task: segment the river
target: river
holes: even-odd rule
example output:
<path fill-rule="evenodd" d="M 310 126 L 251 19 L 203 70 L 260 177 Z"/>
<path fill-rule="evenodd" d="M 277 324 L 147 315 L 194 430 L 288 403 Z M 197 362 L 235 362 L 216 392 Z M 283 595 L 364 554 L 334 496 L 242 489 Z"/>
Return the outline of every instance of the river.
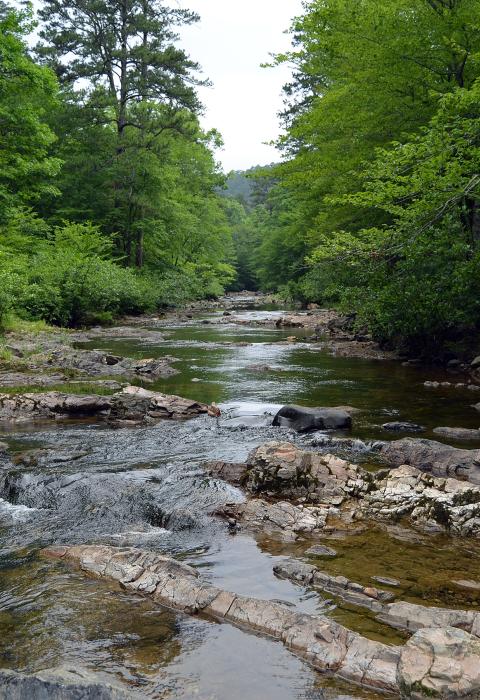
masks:
<path fill-rule="evenodd" d="M 300 558 L 312 541 L 285 541 L 276 536 L 232 534 L 211 514 L 219 504 L 243 499 L 241 492 L 219 480 L 207 478 L 200 464 L 212 459 L 243 461 L 251 449 L 270 439 L 284 439 L 308 446 L 312 438 L 271 427 L 272 415 L 284 402 L 315 406 L 349 405 L 361 410 L 354 418 L 353 436 L 366 443 L 387 437 L 380 425 L 390 420 L 407 419 L 425 425 L 427 438 L 436 425 L 479 426 L 470 392 L 434 391 L 423 386 L 425 379 L 439 378 L 436 372 L 392 362 L 334 357 L 305 341 L 305 329 L 281 329 L 256 325 L 257 321 L 278 316 L 279 310 L 241 310 L 237 315 L 246 325 L 219 321 L 221 311 L 208 313 L 183 321 L 167 321 L 154 329 L 164 331 L 164 340 L 144 343 L 136 339 L 107 338 L 82 345 L 134 357 L 176 356 L 179 374 L 152 384 L 149 388 L 221 405 L 222 415 L 218 421 L 203 416 L 185 423 L 161 422 L 152 427 L 113 429 L 100 422 L 83 421 L 12 428 L 2 434 L 18 457 L 18 467 L 1 472 L 0 511 L 1 538 L 0 649 L 2 667 L 28 672 L 55 667 L 86 668 L 148 698 L 215 700 L 337 700 L 349 698 L 376 700 L 377 694 L 319 675 L 276 642 L 230 626 L 161 609 L 152 603 L 38 557 L 38 550 L 47 544 L 99 542 L 139 546 L 174 555 L 202 569 L 202 574 L 221 588 L 262 598 L 280 599 L 309 612 L 328 610 L 335 619 L 367 636 L 390 643 L 400 643 L 405 638 L 376 621 L 371 614 L 275 577 L 272 570 L 275 563 L 293 554 Z M 399 597 L 413 602 L 480 609 L 480 593 L 453 585 L 455 579 L 480 580 L 479 545 L 473 540 L 421 534 L 398 526 L 373 526 L 368 530 L 334 539 L 338 557 L 321 563 L 325 570 L 368 585 L 374 575 L 399 579 Z M 348 457 L 377 469 L 376 457 L 361 442 Z M 258 364 L 270 366 L 268 371 L 253 369 Z M 297 343 L 286 340 L 295 334 Z"/>

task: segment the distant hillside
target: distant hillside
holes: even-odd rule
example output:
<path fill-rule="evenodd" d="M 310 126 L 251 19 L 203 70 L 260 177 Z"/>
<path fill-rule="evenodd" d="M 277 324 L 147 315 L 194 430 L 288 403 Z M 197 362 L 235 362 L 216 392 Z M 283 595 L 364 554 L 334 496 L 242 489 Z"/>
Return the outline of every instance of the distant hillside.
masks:
<path fill-rule="evenodd" d="M 272 166 L 255 166 L 245 171 L 231 171 L 226 182 L 226 188 L 220 192 L 225 196 L 231 197 L 241 202 L 247 209 L 253 207 L 258 203 L 259 185 L 252 176 L 258 171 L 271 167 Z"/>

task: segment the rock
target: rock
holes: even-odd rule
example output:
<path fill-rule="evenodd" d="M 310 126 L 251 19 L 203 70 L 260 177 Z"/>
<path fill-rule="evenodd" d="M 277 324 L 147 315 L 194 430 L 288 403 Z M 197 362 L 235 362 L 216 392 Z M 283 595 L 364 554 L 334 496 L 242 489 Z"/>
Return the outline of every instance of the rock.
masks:
<path fill-rule="evenodd" d="M 274 418 L 272 425 L 290 428 L 300 433 L 321 430 L 340 430 L 351 429 L 352 425 L 352 418 L 346 411 L 334 408 L 310 408 L 293 405 L 282 407 Z"/>
<path fill-rule="evenodd" d="M 270 503 L 264 500 L 254 498 L 240 504 L 226 504 L 222 509 L 218 510 L 216 514 L 227 519 L 233 518 L 238 525 L 248 530 L 267 532 L 274 532 L 286 539 L 292 540 L 302 533 L 312 533 L 316 531 L 321 531 L 325 527 L 328 514 L 328 507 L 303 506 L 297 506 L 287 502 Z"/>
<path fill-rule="evenodd" d="M 114 422 L 124 421 L 138 423 L 144 422 L 151 423 L 163 418 L 170 419 L 186 419 L 208 412 L 209 406 L 177 396 L 148 391 L 140 387 L 129 386 L 111 396 L 85 395 L 68 394 L 59 392 L 33 393 L 10 395 L 0 394 L 0 420 L 9 421 L 30 421 L 44 419 L 76 418 L 90 416 L 108 418 Z"/>
<path fill-rule="evenodd" d="M 45 393 L 31 393 L 11 395 L 5 394 L 0 394 L 0 420 L 15 421 L 26 421 L 46 418 L 51 419 L 66 417 L 99 416 L 105 416 L 109 413 L 111 402 L 111 397 L 92 395 L 76 395 L 57 392 L 47 392 Z"/>
<path fill-rule="evenodd" d="M 62 668 L 45 670 L 31 675 L 18 673 L 5 669 L 0 670 L 0 700 L 136 700 L 140 700 L 140 696 L 132 691 L 127 692 L 122 689 L 96 679 L 95 675 L 83 670 Z"/>
<path fill-rule="evenodd" d="M 305 555 L 313 557 L 337 557 L 337 552 L 335 549 L 322 545 L 314 545 L 305 551 Z"/>
<path fill-rule="evenodd" d="M 456 359 L 452 359 L 447 363 L 447 367 L 451 369 L 455 369 L 459 368 L 462 364 L 461 360 Z"/>
<path fill-rule="evenodd" d="M 420 629 L 435 627 L 455 627 L 466 631 L 475 636 L 480 637 L 480 612 L 465 610 L 455 610 L 430 606 L 429 607 L 402 601 L 397 601 L 385 605 L 382 612 L 376 616 L 378 620 L 394 628 L 414 632 Z"/>
<path fill-rule="evenodd" d="M 149 391 L 140 387 L 130 386 L 111 397 L 111 405 L 110 420 L 117 422 L 121 421 L 136 422 L 154 422 L 160 419 L 187 419 L 208 412 L 208 406 L 195 401 L 172 395 Z"/>
<path fill-rule="evenodd" d="M 384 430 L 396 432 L 421 432 L 425 431 L 425 427 L 415 423 L 409 422 L 404 422 L 399 421 L 395 422 L 391 422 L 383 424 L 382 427 Z"/>
<path fill-rule="evenodd" d="M 301 613 L 282 604 L 243 596 L 220 589 L 199 578 L 198 571 L 187 565 L 156 553 L 133 549 L 119 549 L 103 546 L 79 546 L 75 547 L 51 547 L 43 551 L 44 556 L 59 558 L 74 564 L 88 574 L 117 581 L 124 590 L 150 597 L 156 603 L 190 614 L 200 613 L 278 639 L 289 649 L 307 661 L 316 669 L 324 673 L 333 672 L 345 680 L 379 690 L 398 693 L 397 670 L 402 649 L 370 640 L 342 626 L 326 616 Z"/>
<path fill-rule="evenodd" d="M 247 471 L 247 467 L 246 463 L 230 463 L 222 461 L 210 461 L 204 463 L 202 466 L 208 475 L 217 478 L 221 479 L 235 485 L 239 485 L 243 483 Z"/>
<path fill-rule="evenodd" d="M 480 641 L 465 631 L 453 628 L 427 629 L 418 631 L 407 643 L 402 651 L 398 668 L 397 682 L 402 691 L 404 697 L 415 699 L 434 697 L 444 700 L 469 697 L 476 697 L 480 689 L 480 666 L 479 661 Z"/>
<path fill-rule="evenodd" d="M 431 531 L 448 530 L 453 533 L 461 535 L 480 535 L 480 487 L 458 479 L 434 477 L 407 465 L 374 476 L 374 482 L 368 491 L 363 493 L 360 509 L 364 516 L 380 519 L 390 519 L 398 521 L 407 516 L 413 523 Z"/>
<path fill-rule="evenodd" d="M 247 476 L 245 480 L 245 489 L 254 495 L 259 493 L 272 497 L 294 499 L 302 498 L 307 503 L 327 503 L 331 505 L 338 505 L 362 488 L 366 488 L 367 474 L 361 468 L 335 456 L 301 450 L 291 443 L 269 442 L 252 451 L 247 460 Z"/>
<path fill-rule="evenodd" d="M 449 476 L 467 479 L 473 483 L 480 484 L 480 452 L 476 450 L 459 449 L 438 442 L 420 438 L 404 438 L 399 440 L 385 443 L 379 452 L 388 463 L 399 466 L 404 464 L 411 465 L 420 470 L 431 473 L 436 476 Z"/>
<path fill-rule="evenodd" d="M 454 580 L 451 582 L 462 588 L 473 590 L 480 591 L 480 582 L 469 580 Z"/>
<path fill-rule="evenodd" d="M 391 578 L 387 577 L 377 576 L 372 576 L 371 579 L 383 585 L 388 585 L 386 586 L 396 587 L 400 586 L 400 582 L 396 579 Z"/>
<path fill-rule="evenodd" d="M 268 365 L 258 364 L 254 364 L 247 366 L 247 369 L 251 371 L 260 372 L 265 372 L 272 371 L 272 367 Z"/>
<path fill-rule="evenodd" d="M 480 430 L 476 429 L 459 428 L 447 427 L 438 427 L 433 430 L 434 433 L 453 440 L 480 440 Z"/>
<path fill-rule="evenodd" d="M 225 317 L 229 317 L 232 316 L 232 313 L 228 311 L 224 311 L 222 315 Z"/>
<path fill-rule="evenodd" d="M 480 412 L 480 403 L 476 403 L 478 404 L 473 405 L 473 408 L 476 408 L 474 409 Z"/>
<path fill-rule="evenodd" d="M 480 367 L 480 356 L 478 356 L 474 358 L 470 364 L 471 367 L 474 368 Z"/>
<path fill-rule="evenodd" d="M 351 581 L 343 576 L 333 576 L 311 565 L 292 559 L 274 566 L 274 572 L 278 577 L 288 579 L 306 586 L 313 586 L 336 596 L 348 603 L 367 608 L 377 613 L 381 613 L 384 609 L 384 603 L 394 598 L 393 594 L 370 586 L 365 587 L 360 584 Z"/>

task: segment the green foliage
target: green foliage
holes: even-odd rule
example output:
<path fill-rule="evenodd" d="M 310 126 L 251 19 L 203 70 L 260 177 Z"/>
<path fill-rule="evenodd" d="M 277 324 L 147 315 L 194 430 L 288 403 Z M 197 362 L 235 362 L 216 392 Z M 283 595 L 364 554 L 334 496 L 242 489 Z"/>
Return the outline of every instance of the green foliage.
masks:
<path fill-rule="evenodd" d="M 117 314 L 148 311 L 198 298 L 218 296 L 234 277 L 231 232 L 218 190 L 224 182 L 212 152 L 222 143 L 216 131 L 202 132 L 197 118 L 199 104 L 195 90 L 197 66 L 177 44 L 176 27 L 196 21 L 195 14 L 148 0 L 129 0 L 125 3 L 45 0 L 40 15 L 43 21 L 37 55 L 45 65 L 39 65 L 28 55 L 26 36 L 35 28 L 29 12 L 19 12 L 0 3 L 0 323 L 7 327 L 13 318 L 70 326 L 86 323 L 111 323 Z"/>
<path fill-rule="evenodd" d="M 265 203 L 266 223 L 258 251 L 256 272 L 264 289 L 281 288 L 299 300 L 333 304 L 358 313 L 359 323 L 368 325 L 379 341 L 401 343 L 416 350 L 441 344 L 457 334 L 475 331 L 479 319 L 478 297 L 480 224 L 479 147 L 480 5 L 474 0 L 400 0 L 394 3 L 389 0 L 310 0 L 292 26 L 294 49 L 290 54 L 277 56 L 275 63 L 291 62 L 295 67 L 292 83 L 286 87 L 285 134 L 279 142 L 286 159 L 272 171 L 277 180 Z"/>

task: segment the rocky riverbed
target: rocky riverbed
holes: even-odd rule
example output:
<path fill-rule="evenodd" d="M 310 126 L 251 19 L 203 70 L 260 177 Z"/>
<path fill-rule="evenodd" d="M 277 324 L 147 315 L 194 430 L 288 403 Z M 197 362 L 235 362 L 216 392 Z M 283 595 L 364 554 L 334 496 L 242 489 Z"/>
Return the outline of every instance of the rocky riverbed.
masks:
<path fill-rule="evenodd" d="M 426 367 L 391 356 L 333 312 L 313 308 L 295 315 L 264 304 L 270 300 L 237 296 L 213 308 L 194 308 L 162 317 L 129 320 L 115 328 L 6 338 L 11 355 L 0 372 L 0 562 L 1 698 L 225 698 L 338 700 L 391 698 L 476 698 L 480 692 L 480 463 L 479 414 L 475 407 L 476 366 Z"/>

